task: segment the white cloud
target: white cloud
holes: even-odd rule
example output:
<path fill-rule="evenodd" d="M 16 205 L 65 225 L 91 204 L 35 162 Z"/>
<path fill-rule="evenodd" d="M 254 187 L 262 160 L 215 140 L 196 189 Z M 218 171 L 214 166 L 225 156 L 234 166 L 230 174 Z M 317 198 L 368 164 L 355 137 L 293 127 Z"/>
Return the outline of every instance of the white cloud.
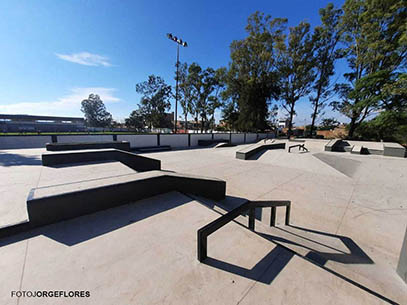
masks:
<path fill-rule="evenodd" d="M 108 57 L 96 54 L 94 54 L 87 52 L 80 52 L 82 53 L 64 54 L 60 54 L 56 53 L 55 55 L 59 58 L 67 61 L 83 65 L 90 66 L 104 66 L 108 67 L 113 65 L 110 62 Z"/>
<path fill-rule="evenodd" d="M 119 102 L 120 98 L 114 96 L 115 88 L 93 87 L 87 88 L 77 88 L 71 89 L 71 93 L 55 100 L 56 101 L 34 102 L 23 102 L 4 105 L 0 105 L 0 113 L 7 114 L 18 114 L 39 115 L 62 116 L 83 116 L 83 114 L 80 110 L 81 106 L 81 101 L 86 98 L 92 93 L 99 95 L 102 101 L 106 104 Z"/>

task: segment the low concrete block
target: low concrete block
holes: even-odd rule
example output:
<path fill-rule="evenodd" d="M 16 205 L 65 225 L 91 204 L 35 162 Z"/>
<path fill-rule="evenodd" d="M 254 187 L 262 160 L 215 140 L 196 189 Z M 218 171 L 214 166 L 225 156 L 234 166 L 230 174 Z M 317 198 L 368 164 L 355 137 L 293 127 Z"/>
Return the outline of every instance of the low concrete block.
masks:
<path fill-rule="evenodd" d="M 237 159 L 246 160 L 252 156 L 253 155 L 263 150 L 274 149 L 285 149 L 285 143 L 279 143 L 261 144 L 261 142 L 259 142 L 259 143 L 243 149 L 236 152 L 236 157 Z"/>
<path fill-rule="evenodd" d="M 362 154 L 363 146 L 356 145 L 352 147 L 351 152 L 353 154 Z"/>
<path fill-rule="evenodd" d="M 64 151 L 74 150 L 97 149 L 103 149 L 112 148 L 126 151 L 130 151 L 130 143 L 126 141 L 121 141 L 123 142 L 102 142 L 74 143 L 47 143 L 46 146 L 46 150 L 49 151 Z"/>
<path fill-rule="evenodd" d="M 335 151 L 335 147 L 336 147 L 341 144 L 342 140 L 340 139 L 333 139 L 331 140 L 325 145 L 324 150 L 327 151 Z"/>
<path fill-rule="evenodd" d="M 138 155 L 125 151 L 113 149 L 104 149 L 102 150 L 90 150 L 66 152 L 46 153 L 42 155 L 42 164 L 45 166 L 54 166 L 67 164 L 80 163 L 99 161 L 109 161 L 111 160 L 118 161 L 131 168 L 137 171 L 161 170 L 161 162 L 158 160 Z"/>
<path fill-rule="evenodd" d="M 406 149 L 401 145 L 397 143 L 384 143 L 383 146 L 383 155 L 386 156 L 399 157 L 403 158 L 406 157 Z"/>

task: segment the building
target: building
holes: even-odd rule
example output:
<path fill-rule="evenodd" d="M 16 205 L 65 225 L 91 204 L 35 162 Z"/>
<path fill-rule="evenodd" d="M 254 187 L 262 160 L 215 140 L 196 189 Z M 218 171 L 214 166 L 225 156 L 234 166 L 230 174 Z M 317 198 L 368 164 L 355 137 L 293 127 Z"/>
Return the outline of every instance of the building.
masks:
<path fill-rule="evenodd" d="M 44 116 L 22 115 L 4 114 L 0 114 L 0 132 L 67 132 L 86 131 L 85 122 L 84 118 L 72 117 L 64 117 Z"/>

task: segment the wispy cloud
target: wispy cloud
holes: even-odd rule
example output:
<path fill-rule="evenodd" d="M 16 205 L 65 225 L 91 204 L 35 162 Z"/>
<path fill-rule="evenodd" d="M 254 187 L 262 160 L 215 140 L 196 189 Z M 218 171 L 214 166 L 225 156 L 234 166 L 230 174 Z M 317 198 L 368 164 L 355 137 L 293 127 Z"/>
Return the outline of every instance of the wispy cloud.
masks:
<path fill-rule="evenodd" d="M 121 100 L 114 95 L 116 88 L 92 87 L 87 88 L 73 88 L 70 93 L 53 101 L 35 102 L 23 102 L 4 105 L 0 105 L 0 113 L 9 114 L 45 115 L 76 116 L 81 116 L 83 115 L 80 110 L 81 106 L 81 101 L 86 98 L 92 93 L 99 95 L 102 101 L 106 104 L 119 102 Z"/>
<path fill-rule="evenodd" d="M 56 53 L 55 55 L 60 59 L 79 64 L 89 66 L 102 66 L 109 67 L 113 65 L 109 62 L 110 61 L 108 57 L 96 54 L 94 54 L 87 52 L 79 52 L 81 53 L 66 54 L 62 54 Z"/>

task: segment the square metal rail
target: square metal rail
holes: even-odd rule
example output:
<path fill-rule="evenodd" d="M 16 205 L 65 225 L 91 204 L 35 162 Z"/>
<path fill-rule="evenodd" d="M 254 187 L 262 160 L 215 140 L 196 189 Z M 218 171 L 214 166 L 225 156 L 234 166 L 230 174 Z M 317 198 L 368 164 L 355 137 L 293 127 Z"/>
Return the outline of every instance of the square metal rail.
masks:
<path fill-rule="evenodd" d="M 211 234 L 239 216 L 247 212 L 249 217 L 248 220 L 248 228 L 253 231 L 255 230 L 255 209 L 260 208 L 271 207 L 271 211 L 270 226 L 275 226 L 276 216 L 276 208 L 280 206 L 286 206 L 286 211 L 285 224 L 288 225 L 290 220 L 291 202 L 289 201 L 249 201 L 245 203 L 234 209 L 210 223 L 199 229 L 197 233 L 197 240 L 198 260 L 201 262 L 207 258 L 207 237 Z"/>

